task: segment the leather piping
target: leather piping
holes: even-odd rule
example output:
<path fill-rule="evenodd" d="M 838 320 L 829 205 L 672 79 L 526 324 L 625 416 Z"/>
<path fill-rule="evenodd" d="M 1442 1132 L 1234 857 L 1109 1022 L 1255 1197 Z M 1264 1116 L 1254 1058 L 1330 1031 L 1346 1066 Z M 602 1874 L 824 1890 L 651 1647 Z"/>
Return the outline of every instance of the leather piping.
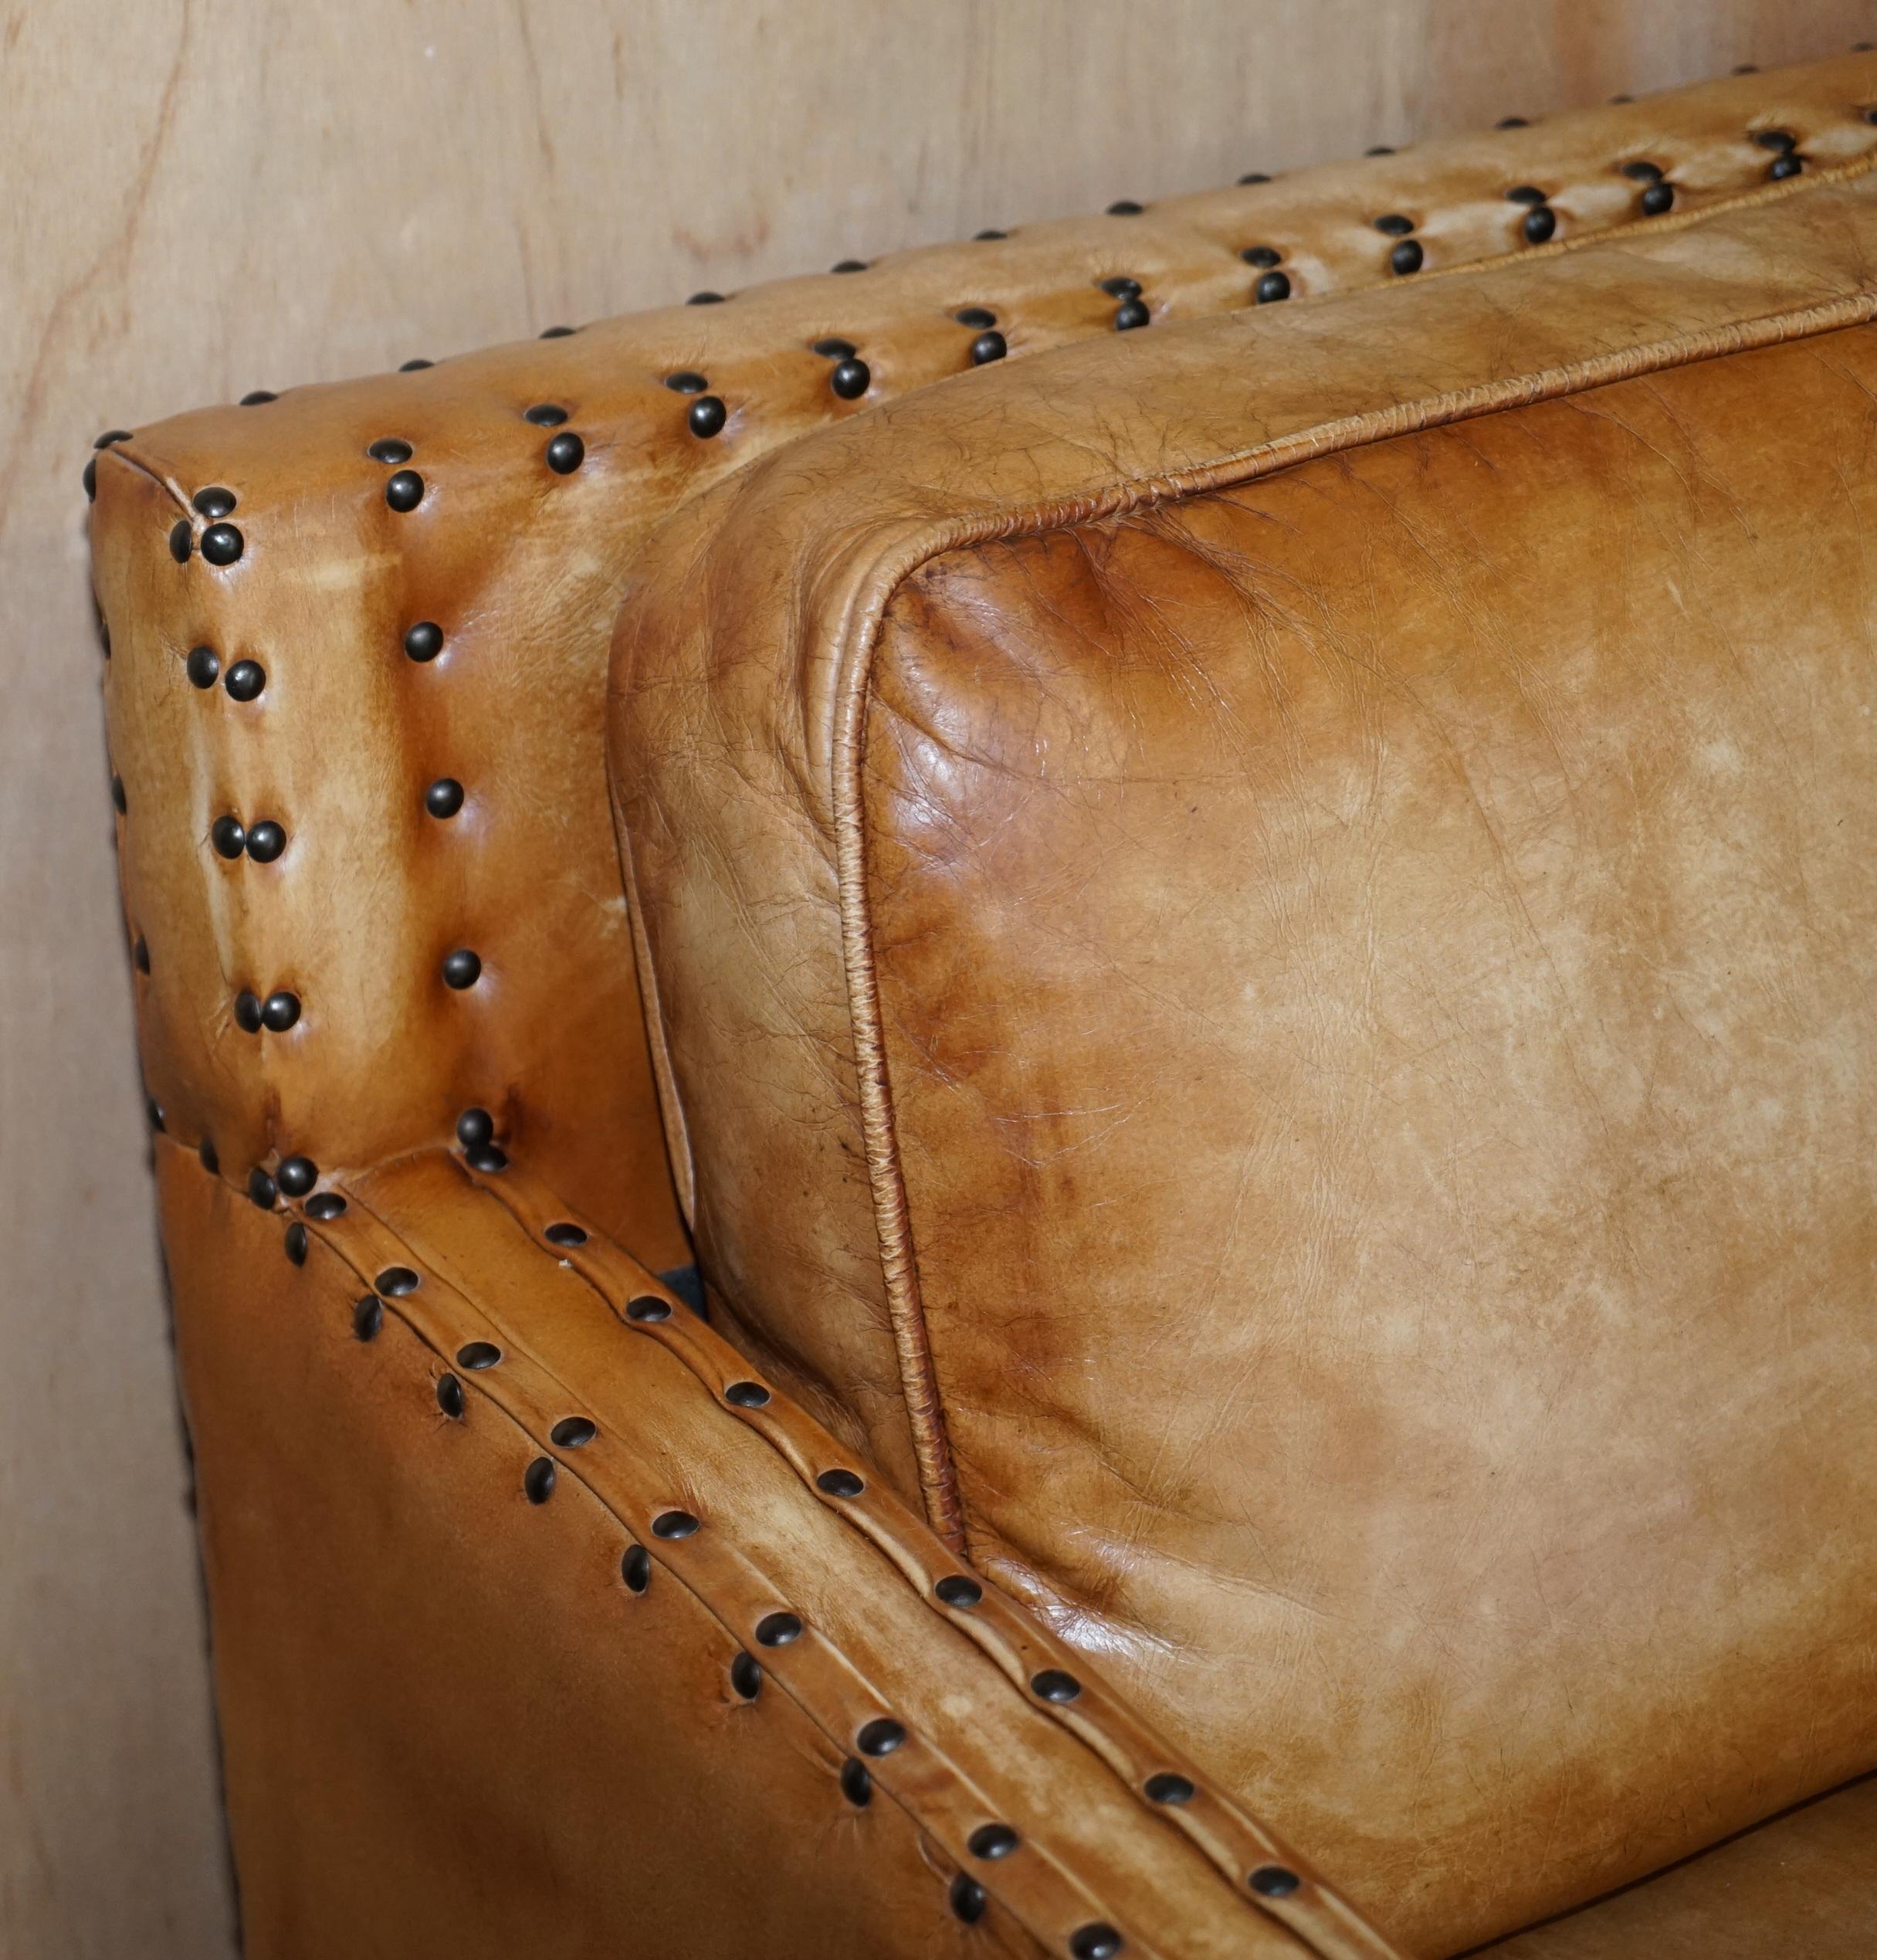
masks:
<path fill-rule="evenodd" d="M 1049 506 L 1020 505 L 947 518 L 891 540 L 862 576 L 852 602 L 825 629 L 833 684 L 830 775 L 844 965 L 859 1081 L 862 1128 L 887 1297 L 926 1505 L 936 1530 L 957 1550 L 965 1551 L 962 1504 L 923 1305 L 886 1063 L 868 883 L 862 778 L 874 661 L 886 613 L 900 585 L 927 563 L 949 552 L 1114 517 L 1183 497 L 1232 488 L 1321 456 L 1705 361 L 1870 323 L 1877 315 L 1877 292 L 1863 290 L 1828 301 L 1700 331 L 1323 422 L 1194 468 L 1127 480 Z"/>

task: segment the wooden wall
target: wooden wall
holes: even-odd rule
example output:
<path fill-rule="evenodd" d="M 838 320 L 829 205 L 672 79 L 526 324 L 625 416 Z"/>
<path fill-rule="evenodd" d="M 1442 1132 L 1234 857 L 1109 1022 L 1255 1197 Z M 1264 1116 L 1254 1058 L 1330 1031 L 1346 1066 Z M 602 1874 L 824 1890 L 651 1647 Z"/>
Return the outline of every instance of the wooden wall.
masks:
<path fill-rule="evenodd" d="M 212 1960 L 231 1951 L 200 1612 L 115 900 L 79 471 L 94 432 L 249 389 L 360 371 L 918 242 L 1167 192 L 1496 119 L 1831 52 L 1877 31 L 1872 0 L 0 0 L 0 1952 L 10 1960 Z"/>

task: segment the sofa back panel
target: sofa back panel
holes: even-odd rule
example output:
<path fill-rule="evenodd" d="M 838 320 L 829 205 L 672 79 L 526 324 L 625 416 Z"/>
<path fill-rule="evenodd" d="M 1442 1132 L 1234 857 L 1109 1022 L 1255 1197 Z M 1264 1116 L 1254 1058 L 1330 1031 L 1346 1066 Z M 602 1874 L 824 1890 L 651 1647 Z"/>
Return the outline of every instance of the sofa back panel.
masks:
<path fill-rule="evenodd" d="M 1157 324 L 1245 307 L 1279 274 L 1295 316 L 1316 298 L 1404 280 L 1377 215 L 1403 215 L 1428 275 L 1515 251 L 1557 257 L 1610 235 L 1665 236 L 1736 203 L 1790 195 L 1757 131 L 1789 131 L 1813 173 L 1854 166 L 1877 148 L 1877 56 L 1867 53 L 1595 110 L 1387 157 L 892 256 L 866 268 L 592 324 L 569 334 L 174 418 L 109 444 L 96 460 L 96 584 L 116 655 L 106 674 L 113 765 L 127 797 L 120 827 L 127 931 L 151 961 L 136 982 L 147 1087 L 174 1135 L 212 1144 L 232 1178 L 298 1153 L 335 1170 L 436 1143 L 466 1107 L 488 1108 L 500 1136 L 657 1267 L 687 1256 L 665 1158 L 602 778 L 606 647 L 631 555 L 652 525 L 697 491 L 813 430 L 855 419 L 949 376 L 970 385 L 1033 354 L 1100 338 L 1141 314 Z M 210 827 L 225 815 L 283 825 L 286 848 L 271 862 L 217 856 Z M 216 565 L 196 548 L 210 521 L 191 502 L 212 486 L 234 493 L 241 558 Z M 232 1018 L 242 992 L 295 993 L 303 1012 L 293 1028 L 249 1034 Z M 398 464 L 367 454 L 385 439 L 408 444 L 422 499 L 401 512 L 385 496 Z M 1523 180 L 1546 195 L 1550 242 L 1532 245 L 1526 207 L 1504 194 Z M 483 962 L 473 988 L 444 986 L 442 959 L 466 948 Z M 237 702 L 223 684 L 239 660 L 263 669 L 264 691 Z M 424 792 L 443 778 L 463 786 L 457 816 L 432 817 Z M 425 622 L 442 629 L 435 659 L 408 660 L 405 634 Z M 188 656 L 201 645 L 217 663 L 207 688 L 191 685 Z M 815 348 L 832 336 L 858 349 L 859 372 Z M 562 474 L 548 448 L 574 436 L 583 450 Z M 1661 171 L 1666 192 L 1622 171 L 1641 158 Z M 862 1357 L 862 1375 L 892 1374 L 890 1353 Z M 191 554 L 180 565 L 168 554 L 179 521 Z"/>
<path fill-rule="evenodd" d="M 641 567 L 642 607 L 622 622 L 615 778 L 710 1261 L 744 1319 L 847 1394 L 882 1460 L 916 1470 L 931 1514 L 1277 1818 L 1428 1951 L 1451 1951 L 1598 1893 L 1871 1763 L 1871 1258 L 1872 629 L 1865 568 L 1877 197 L 1867 176 L 1684 232 L 1299 314 L 1198 324 L 1140 349 L 1070 348 L 972 397 L 944 390 L 797 447 L 681 512 Z M 895 1343 L 900 1384 L 848 1366 L 871 1330 Z"/>

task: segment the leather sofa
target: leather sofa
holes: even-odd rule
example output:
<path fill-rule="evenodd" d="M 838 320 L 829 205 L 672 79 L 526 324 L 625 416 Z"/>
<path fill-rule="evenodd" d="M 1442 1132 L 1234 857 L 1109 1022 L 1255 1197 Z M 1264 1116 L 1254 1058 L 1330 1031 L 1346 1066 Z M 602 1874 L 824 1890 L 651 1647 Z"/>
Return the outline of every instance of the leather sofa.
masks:
<path fill-rule="evenodd" d="M 102 436 L 87 470 L 119 863 L 209 1592 L 230 1820 L 252 1956 L 1389 1956 L 1845 1960 L 1877 1952 L 1877 1316 L 1873 1316 L 1877 511 L 1877 55 L 1862 53 L 1081 220 L 1035 226 Z"/>

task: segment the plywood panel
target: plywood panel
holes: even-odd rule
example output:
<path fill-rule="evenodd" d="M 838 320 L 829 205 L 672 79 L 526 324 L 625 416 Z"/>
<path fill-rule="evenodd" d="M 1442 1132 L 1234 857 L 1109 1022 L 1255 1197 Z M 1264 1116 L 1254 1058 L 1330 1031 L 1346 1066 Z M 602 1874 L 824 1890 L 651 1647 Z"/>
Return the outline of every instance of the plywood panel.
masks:
<path fill-rule="evenodd" d="M 1177 190 L 1519 114 L 1831 52 L 1877 29 L 1869 0 L 316 0 L 0 1 L 0 1952 L 9 1960 L 207 1960 L 229 1951 L 198 1605 L 115 906 L 78 472 L 91 433 L 248 389 L 343 375 L 961 232 Z"/>

